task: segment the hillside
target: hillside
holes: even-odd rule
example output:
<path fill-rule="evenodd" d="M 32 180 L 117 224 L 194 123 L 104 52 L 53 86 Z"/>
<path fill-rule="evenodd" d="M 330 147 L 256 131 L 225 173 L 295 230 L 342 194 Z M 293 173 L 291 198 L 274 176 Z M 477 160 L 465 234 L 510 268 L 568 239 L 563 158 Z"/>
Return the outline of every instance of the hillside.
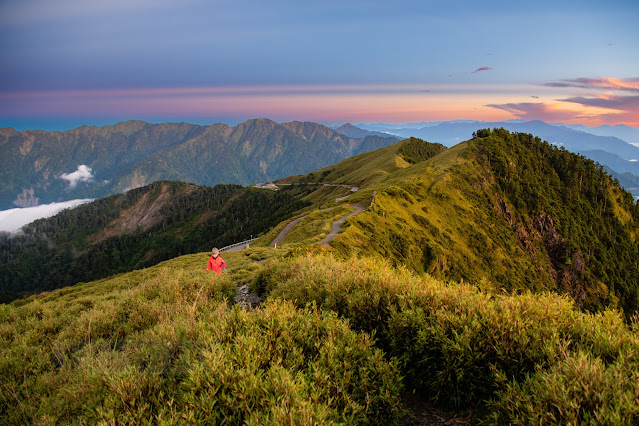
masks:
<path fill-rule="evenodd" d="M 433 142 L 441 143 L 447 146 L 452 146 L 471 138 L 472 133 L 479 128 L 503 128 L 512 132 L 527 133 L 535 135 L 548 142 L 585 156 L 608 167 L 618 173 L 630 172 L 637 176 L 639 172 L 636 165 L 633 161 L 639 159 L 639 147 L 630 143 L 634 138 L 621 140 L 618 136 L 635 134 L 637 129 L 627 128 L 628 132 L 618 133 L 610 130 L 623 130 L 623 126 L 617 129 L 607 128 L 603 126 L 599 128 L 588 128 L 545 123 L 541 121 L 497 122 L 465 121 L 453 121 L 449 122 L 418 123 L 403 125 L 361 125 L 365 129 L 382 129 L 398 136 L 405 137 L 416 137 Z M 625 186 L 625 189 L 633 193 L 635 197 L 639 197 L 639 191 L 632 186 Z"/>
<path fill-rule="evenodd" d="M 398 266 L 405 266 L 419 273 L 428 273 L 443 279 L 464 280 L 494 291 L 553 291 L 570 295 L 579 307 L 596 311 L 608 306 L 621 307 L 629 317 L 639 309 L 639 277 L 632 273 L 639 267 L 639 209 L 632 199 L 601 167 L 583 157 L 555 147 L 527 134 L 511 134 L 504 130 L 495 130 L 446 150 L 425 161 L 410 165 L 400 153 L 404 141 L 378 151 L 350 158 L 338 164 L 307 175 L 288 178 L 286 182 L 325 182 L 358 185 L 360 190 L 347 198 L 350 203 L 361 202 L 368 206 L 367 210 L 349 221 L 350 226 L 330 244 L 341 253 L 373 256 Z"/>
<path fill-rule="evenodd" d="M 61 213 L 51 218 L 38 220 L 24 227 L 20 235 L 0 235 L 0 290 L 3 301 L 11 300 L 19 295 L 49 290 L 149 266 L 183 254 L 209 251 L 214 246 L 222 247 L 263 233 L 302 208 L 309 203 L 299 200 L 310 190 L 298 186 L 275 191 L 246 188 L 235 185 L 219 185 L 212 188 L 183 183 L 162 181 L 147 186 L 95 201 Z"/>
<path fill-rule="evenodd" d="M 355 126 L 349 123 L 346 123 L 334 129 L 336 132 L 349 137 L 356 138 L 363 138 L 367 136 L 377 136 L 386 137 L 393 136 L 390 134 L 381 132 L 365 130 Z"/>
<path fill-rule="evenodd" d="M 203 126 L 180 123 L 152 124 L 140 121 L 131 121 L 110 126 L 98 127 L 85 126 L 64 132 L 50 132 L 31 130 L 19 132 L 9 128 L 0 128 L 0 209 L 40 204 L 77 198 L 97 198 L 135 188 L 160 180 L 174 180 L 212 186 L 220 183 L 245 185 L 272 180 L 294 174 L 305 173 L 335 163 L 353 155 L 385 146 L 398 141 L 391 137 L 368 136 L 363 138 L 350 138 L 319 124 L 294 122 L 281 124 L 265 119 L 254 119 L 232 127 L 222 124 Z M 83 165 L 89 169 L 78 169 Z"/>
<path fill-rule="evenodd" d="M 5 424 L 68 423 L 319 424 L 398 424 L 416 424 L 402 412 L 403 395 L 416 393 L 427 403 L 457 411 L 488 424 L 635 424 L 638 418 L 639 342 L 636 335 L 614 311 L 599 315 L 585 314 L 575 309 L 567 299 L 551 295 L 492 295 L 468 285 L 421 277 L 376 260 L 359 258 L 337 259 L 324 249 L 308 254 L 263 248 L 225 254 L 229 272 L 221 277 L 208 275 L 203 267 L 209 254 L 203 253 L 183 256 L 140 271 L 53 291 L 0 307 L 0 416 Z M 246 312 L 231 302 L 237 286 L 251 280 L 267 299 L 260 309 Z"/>

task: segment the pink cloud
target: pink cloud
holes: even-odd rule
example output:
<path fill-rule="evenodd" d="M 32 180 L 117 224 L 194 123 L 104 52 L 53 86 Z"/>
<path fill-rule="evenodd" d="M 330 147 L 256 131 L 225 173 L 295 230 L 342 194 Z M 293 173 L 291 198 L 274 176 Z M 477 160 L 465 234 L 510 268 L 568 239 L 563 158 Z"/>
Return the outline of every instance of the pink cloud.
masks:
<path fill-rule="evenodd" d="M 581 105 L 612 109 L 624 111 L 639 111 L 639 95 L 634 95 L 632 96 L 611 96 L 589 97 L 585 97 L 581 96 L 563 99 L 560 99 L 561 102 L 565 102 L 576 103 Z"/>
<path fill-rule="evenodd" d="M 472 72 L 475 73 L 479 73 L 477 72 L 492 70 L 493 68 L 487 66 L 483 66 Z"/>
<path fill-rule="evenodd" d="M 562 121 L 568 123 L 588 123 L 592 125 L 599 124 L 624 124 L 632 126 L 639 126 L 639 96 L 617 96 L 605 98 L 601 97 L 595 98 L 577 97 L 558 100 L 558 103 L 549 104 L 545 103 L 532 103 L 526 102 L 520 103 L 490 104 L 485 106 L 509 112 L 516 118 L 527 120 L 540 120 L 548 122 Z M 576 110 L 561 104 L 561 102 L 576 104 L 582 107 L 587 107 L 584 109 Z M 600 109 L 610 109 L 611 113 L 606 113 Z M 595 108 L 594 111 L 587 108 Z"/>
<path fill-rule="evenodd" d="M 581 112 L 569 110 L 561 109 L 549 104 L 537 102 L 538 103 L 526 102 L 521 103 L 489 104 L 485 106 L 503 110 L 508 112 L 517 118 L 529 121 L 534 120 L 539 120 L 548 122 L 559 121 L 571 121 L 586 118 Z"/>
<path fill-rule="evenodd" d="M 551 87 L 567 88 L 600 89 L 607 89 L 636 92 L 639 92 L 639 78 L 621 79 L 610 77 L 595 78 L 597 79 L 589 78 L 565 79 L 558 82 L 545 83 L 544 86 Z"/>

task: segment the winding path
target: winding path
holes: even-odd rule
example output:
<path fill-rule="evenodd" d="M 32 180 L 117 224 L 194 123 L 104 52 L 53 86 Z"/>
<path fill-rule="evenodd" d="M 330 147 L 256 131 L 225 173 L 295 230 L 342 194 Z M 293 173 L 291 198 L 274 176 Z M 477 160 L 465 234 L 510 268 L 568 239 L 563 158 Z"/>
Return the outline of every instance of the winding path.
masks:
<path fill-rule="evenodd" d="M 365 207 L 359 204 L 354 204 L 353 207 L 355 207 L 355 211 L 341 218 L 334 222 L 331 226 L 331 230 L 321 242 L 321 244 L 328 244 L 341 230 L 342 225 L 347 219 L 364 211 Z"/>
<path fill-rule="evenodd" d="M 268 247 L 274 247 L 283 240 L 295 225 L 307 216 L 305 215 L 304 215 L 292 221 L 284 227 L 284 228 L 277 236 L 269 245 Z"/>
<path fill-rule="evenodd" d="M 353 207 L 355 207 L 355 211 L 339 219 L 332 223 L 330 232 L 322 239 L 321 244 L 328 244 L 341 230 L 341 226 L 347 219 L 364 211 L 365 207 L 359 204 L 354 204 Z M 300 221 L 306 217 L 306 215 L 298 218 L 292 221 L 283 228 L 274 240 L 270 243 L 268 247 L 274 247 L 281 242 L 285 238 L 295 225 L 297 225 Z"/>

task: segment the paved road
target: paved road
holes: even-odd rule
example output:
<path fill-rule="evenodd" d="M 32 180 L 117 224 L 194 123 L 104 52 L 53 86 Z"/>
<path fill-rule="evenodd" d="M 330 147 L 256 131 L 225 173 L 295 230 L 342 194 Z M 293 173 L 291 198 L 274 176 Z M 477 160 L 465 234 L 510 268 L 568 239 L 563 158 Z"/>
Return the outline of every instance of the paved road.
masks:
<path fill-rule="evenodd" d="M 361 204 L 352 205 L 357 209 L 353 212 L 339 219 L 332 224 L 330 233 L 321 241 L 322 244 L 326 244 L 336 236 L 341 230 L 342 225 L 347 219 L 364 211 L 365 208 Z"/>
<path fill-rule="evenodd" d="M 355 211 L 341 218 L 334 222 L 331 226 L 331 230 L 327 236 L 320 242 L 323 244 L 327 244 L 331 240 L 341 231 L 341 227 L 344 222 L 349 218 L 364 211 L 365 208 L 361 204 L 356 204 L 352 206 L 355 207 Z M 269 245 L 269 247 L 275 247 L 275 245 L 280 243 L 285 238 L 295 225 L 296 225 L 307 216 L 305 215 L 294 220 L 287 224 L 283 229 L 277 236 Z M 330 210 L 329 208 L 324 210 Z M 241 246 L 242 248 L 245 246 Z"/>
<path fill-rule="evenodd" d="M 249 243 L 245 244 L 244 244 L 229 248 L 222 251 L 223 252 L 225 253 L 228 252 L 236 251 L 244 249 L 249 248 Z"/>

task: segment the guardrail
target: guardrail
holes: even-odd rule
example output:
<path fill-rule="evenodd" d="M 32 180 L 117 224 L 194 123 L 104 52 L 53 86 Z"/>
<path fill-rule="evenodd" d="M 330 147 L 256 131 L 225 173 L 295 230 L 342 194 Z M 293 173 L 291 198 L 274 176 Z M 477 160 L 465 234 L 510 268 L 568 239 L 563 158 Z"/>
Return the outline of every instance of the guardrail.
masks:
<path fill-rule="evenodd" d="M 220 252 L 239 246 L 246 244 L 248 247 L 248 244 L 258 239 L 259 238 L 253 238 L 248 240 L 247 240 L 229 245 L 219 249 Z"/>

